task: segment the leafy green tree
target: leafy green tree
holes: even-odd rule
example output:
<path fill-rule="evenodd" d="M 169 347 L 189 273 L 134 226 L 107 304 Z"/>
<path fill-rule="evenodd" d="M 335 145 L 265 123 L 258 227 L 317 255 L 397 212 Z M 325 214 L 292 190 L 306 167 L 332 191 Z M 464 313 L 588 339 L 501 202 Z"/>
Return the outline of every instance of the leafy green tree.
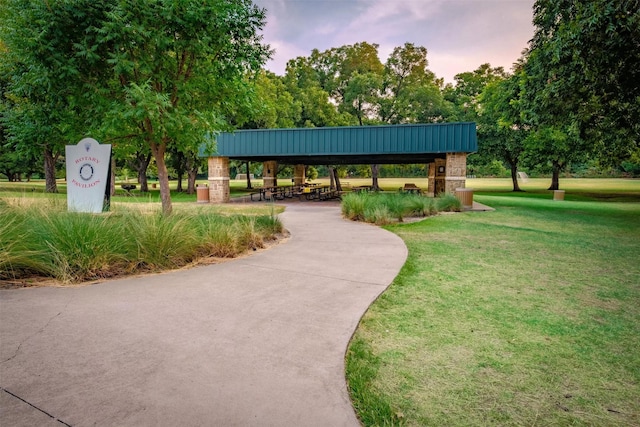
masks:
<path fill-rule="evenodd" d="M 258 32 L 265 24 L 265 11 L 253 5 L 250 0 L 202 1 L 187 1 L 178 3 L 166 0 L 159 0 L 152 3 L 121 0 L 109 12 L 108 19 L 98 31 L 103 37 L 100 42 L 112 45 L 109 55 L 117 85 L 113 86 L 121 103 L 117 109 L 107 112 L 113 116 L 122 116 L 137 123 L 143 139 L 150 148 L 157 165 L 163 211 L 167 214 L 172 212 L 165 155 L 169 147 L 184 151 L 199 144 L 206 132 L 224 125 L 220 116 L 226 112 L 225 104 L 243 89 L 243 78 L 247 72 L 257 71 L 268 55 L 268 49 L 260 43 Z"/>
<path fill-rule="evenodd" d="M 373 76 L 382 74 L 384 68 L 378 56 L 378 45 L 362 42 L 330 49 L 324 52 L 313 50 L 309 60 L 316 73 L 320 85 L 339 105 L 345 103 L 345 96 L 353 77 L 366 75 Z"/>
<path fill-rule="evenodd" d="M 5 0 L 0 9 L 3 24 L 0 28 L 0 37 L 7 48 L 2 50 L 2 73 L 10 83 L 6 93 L 12 104 L 4 112 L 3 117 L 9 138 L 15 150 L 30 158 L 43 158 L 47 192 L 57 192 L 55 169 L 56 161 L 63 153 L 65 144 L 77 142 L 84 134 L 91 114 L 82 102 L 82 97 L 94 91 L 87 73 L 93 58 L 99 54 L 98 50 L 87 51 L 85 42 L 91 39 L 78 24 L 79 20 L 87 27 L 98 25 L 103 16 L 99 8 L 86 1 L 71 2 L 67 1 L 41 2 L 30 0 Z M 90 92 L 83 90 L 91 86 Z"/>
<path fill-rule="evenodd" d="M 536 30 L 530 46 L 530 54 L 525 67 L 528 76 L 524 94 L 527 118 L 534 127 L 536 146 L 559 144 L 554 155 L 554 176 L 551 189 L 557 188 L 557 169 L 567 164 L 576 156 L 584 156 L 596 152 L 604 161 L 617 162 L 628 157 L 638 149 L 640 137 L 640 3 L 635 1 L 601 0 L 596 1 L 538 0 L 534 6 L 534 22 Z M 552 138 L 546 142 L 540 140 L 546 136 Z M 541 152 L 553 152 L 545 147 Z"/>
<path fill-rule="evenodd" d="M 320 86 L 319 75 L 313 66 L 309 58 L 305 57 L 299 57 L 288 62 L 284 79 L 286 88 L 300 108 L 300 115 L 296 118 L 295 127 L 317 127 L 340 126 L 352 124 L 352 118 L 347 114 L 341 114 L 331 100 L 330 94 Z"/>
<path fill-rule="evenodd" d="M 513 75 L 501 80 L 494 80 L 486 85 L 477 99 L 478 103 L 476 107 L 478 113 L 477 120 L 480 155 L 484 155 L 486 159 L 498 158 L 505 162 L 510 167 L 513 191 L 521 191 L 518 181 L 518 166 L 525 150 L 525 142 L 529 134 L 529 126 L 523 122 L 520 107 L 520 82 L 523 73 L 521 69 Z"/>
<path fill-rule="evenodd" d="M 378 98 L 378 113 L 380 122 L 392 124 L 422 122 L 433 122 L 446 120 L 449 114 L 448 110 L 441 93 L 442 80 L 435 77 L 434 73 L 428 69 L 427 48 L 410 43 L 406 43 L 401 47 L 396 47 L 385 63 L 382 84 Z"/>
<path fill-rule="evenodd" d="M 477 121 L 477 114 L 478 98 L 488 84 L 502 80 L 508 76 L 503 67 L 493 67 L 488 63 L 480 65 L 475 71 L 461 73 L 454 76 L 455 85 L 447 84 L 443 91 L 444 99 L 452 105 L 451 118 L 455 121 Z"/>
<path fill-rule="evenodd" d="M 358 125 L 372 124 L 379 123 L 377 102 L 379 98 L 379 93 L 382 83 L 382 76 L 374 73 L 365 73 L 363 74 L 356 74 L 351 77 L 344 90 L 343 101 L 339 106 L 340 110 L 345 112 L 355 117 L 357 121 Z"/>
<path fill-rule="evenodd" d="M 252 88 L 254 95 L 249 99 L 253 104 L 251 108 L 247 110 L 247 117 L 238 117 L 234 120 L 238 127 L 246 129 L 289 128 L 294 127 L 295 123 L 299 120 L 301 112 L 301 106 L 299 102 L 294 101 L 293 97 L 286 87 L 282 78 L 269 71 L 261 70 L 252 81 Z"/>
<path fill-rule="evenodd" d="M 256 72 L 269 55 L 268 46 L 263 45 L 258 32 L 265 24 L 265 12 L 247 0 L 188 0 L 177 2 L 166 0 L 72 1 L 40 2 L 33 0 L 6 0 L 12 12 L 12 39 L 16 55 L 25 54 L 29 59 L 28 66 L 35 65 L 31 80 L 46 79 L 41 86 L 44 100 L 29 98 L 31 105 L 50 107 L 47 112 L 67 115 L 53 118 L 56 125 L 65 126 L 77 107 L 86 113 L 81 116 L 95 135 L 107 139 L 127 135 L 132 128 L 137 132 L 130 138 L 142 140 L 149 147 L 157 165 L 163 211 L 167 215 L 172 211 L 165 156 L 169 148 L 180 150 L 198 146 L 206 132 L 225 127 L 224 115 L 233 110 L 233 102 L 247 95 L 242 80 L 247 73 Z M 25 29 L 15 29 L 20 21 Z"/>

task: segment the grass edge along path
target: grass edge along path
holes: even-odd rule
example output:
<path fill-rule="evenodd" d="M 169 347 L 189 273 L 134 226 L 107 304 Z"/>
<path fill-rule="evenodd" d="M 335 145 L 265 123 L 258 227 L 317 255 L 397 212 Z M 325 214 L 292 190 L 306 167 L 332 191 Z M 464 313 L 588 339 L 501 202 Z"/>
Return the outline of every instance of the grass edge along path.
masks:
<path fill-rule="evenodd" d="M 365 313 L 346 354 L 346 373 L 352 400 L 362 422 L 367 426 L 398 425 L 425 426 L 538 425 L 640 426 L 640 315 L 640 205 L 636 203 L 558 202 L 523 197 L 481 196 L 478 201 L 498 209 L 494 212 L 434 216 L 418 223 L 386 227 L 404 239 L 409 249 L 409 259 L 392 285 Z"/>

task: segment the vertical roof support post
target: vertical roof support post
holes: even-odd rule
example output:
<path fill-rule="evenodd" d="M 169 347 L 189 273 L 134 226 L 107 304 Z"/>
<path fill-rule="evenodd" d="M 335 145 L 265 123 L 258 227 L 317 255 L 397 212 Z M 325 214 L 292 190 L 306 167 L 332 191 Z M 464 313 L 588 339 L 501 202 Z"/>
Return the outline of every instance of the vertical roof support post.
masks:
<path fill-rule="evenodd" d="M 446 153 L 446 163 L 445 192 L 455 194 L 456 188 L 465 188 L 466 182 L 466 161 L 467 153 Z"/>
<path fill-rule="evenodd" d="M 431 197 L 435 197 L 435 183 L 436 169 L 436 165 L 435 161 L 434 161 L 427 164 L 428 172 L 428 177 L 427 196 Z"/>
<path fill-rule="evenodd" d="M 212 203 L 227 203 L 230 199 L 230 183 L 229 158 L 217 156 L 208 158 L 208 171 L 209 193 L 209 201 Z"/>
<path fill-rule="evenodd" d="M 296 164 L 294 167 L 294 175 L 293 182 L 294 186 L 301 186 L 304 184 L 305 180 L 305 165 L 303 164 Z"/>
<path fill-rule="evenodd" d="M 272 161 L 267 161 L 263 162 L 263 187 L 277 187 L 277 174 L 278 162 L 274 160 L 270 160 Z"/>

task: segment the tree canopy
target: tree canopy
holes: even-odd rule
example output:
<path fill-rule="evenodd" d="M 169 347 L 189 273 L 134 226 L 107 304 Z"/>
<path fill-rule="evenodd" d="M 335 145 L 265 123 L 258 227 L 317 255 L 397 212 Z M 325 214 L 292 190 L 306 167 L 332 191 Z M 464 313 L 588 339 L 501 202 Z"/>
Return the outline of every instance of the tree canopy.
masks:
<path fill-rule="evenodd" d="M 42 2 L 31 0 L 7 0 L 5 40 L 13 63 L 13 94 L 26 99 L 25 104 L 40 111 L 46 107 L 44 114 L 51 125 L 125 144 L 127 140 L 140 141 L 150 149 L 158 168 L 163 212 L 171 213 L 171 205 L 165 156 L 169 147 L 187 150 L 200 144 L 206 132 L 226 127 L 225 115 L 235 108 L 234 104 L 247 94 L 244 76 L 258 71 L 269 55 L 269 47 L 262 44 L 259 31 L 265 24 L 265 12 L 248 0 L 171 1 L 167 0 L 139 1 L 70 1 Z M 62 144 L 73 140 L 68 131 L 55 140 Z M 17 121 L 12 121 L 15 136 L 24 127 Z M 42 140 L 52 140 L 40 131 L 38 137 Z M 22 139 L 31 145 L 39 139 Z"/>
<path fill-rule="evenodd" d="M 526 101 L 525 114 L 534 126 L 555 128 L 555 134 L 561 131 L 573 142 L 570 151 L 595 151 L 604 161 L 615 162 L 628 157 L 639 148 L 640 139 L 640 1 L 600 0 L 596 1 L 548 0 L 537 0 L 534 6 L 534 22 L 536 29 L 530 48 L 530 54 L 525 67 L 528 78 L 524 96 Z"/>

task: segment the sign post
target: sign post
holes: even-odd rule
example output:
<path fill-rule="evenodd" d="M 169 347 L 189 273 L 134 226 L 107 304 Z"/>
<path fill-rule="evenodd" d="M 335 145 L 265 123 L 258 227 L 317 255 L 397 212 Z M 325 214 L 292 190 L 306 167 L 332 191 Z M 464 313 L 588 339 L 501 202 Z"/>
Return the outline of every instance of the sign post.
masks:
<path fill-rule="evenodd" d="M 107 144 L 101 145 L 95 140 L 91 138 L 84 138 L 76 145 L 69 145 L 65 146 L 66 161 L 67 195 L 68 211 L 97 213 L 108 211 L 110 200 L 110 193 L 109 189 L 111 157 L 111 145 Z"/>

